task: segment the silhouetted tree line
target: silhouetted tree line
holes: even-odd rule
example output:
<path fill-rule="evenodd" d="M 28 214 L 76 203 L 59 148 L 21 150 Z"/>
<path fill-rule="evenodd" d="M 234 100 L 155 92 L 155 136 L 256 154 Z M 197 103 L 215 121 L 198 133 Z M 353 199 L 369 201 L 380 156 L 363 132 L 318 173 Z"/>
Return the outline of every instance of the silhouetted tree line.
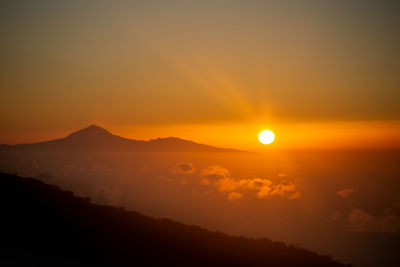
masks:
<path fill-rule="evenodd" d="M 212 232 L 196 226 L 190 226 L 167 219 L 156 219 L 120 208 L 91 204 L 89 199 L 74 196 L 72 192 L 62 190 L 56 186 L 48 185 L 37 180 L 8 174 L 0 174 L 1 222 L 1 250 L 0 265 L 5 266 L 141 266 L 231 266 L 236 265 L 253 266 L 348 266 L 333 261 L 330 256 L 322 256 L 296 246 L 288 246 L 281 242 L 273 242 L 267 238 L 257 239 L 229 236 L 219 232 Z"/>

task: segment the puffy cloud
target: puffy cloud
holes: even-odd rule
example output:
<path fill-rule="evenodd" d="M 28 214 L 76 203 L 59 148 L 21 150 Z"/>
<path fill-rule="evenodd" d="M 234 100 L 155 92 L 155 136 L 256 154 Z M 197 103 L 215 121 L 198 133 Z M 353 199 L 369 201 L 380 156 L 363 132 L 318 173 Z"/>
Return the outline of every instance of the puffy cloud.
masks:
<path fill-rule="evenodd" d="M 227 177 L 230 177 L 230 172 L 226 169 L 221 166 L 217 165 L 213 165 L 209 167 L 204 169 L 203 169 L 200 175 L 203 177 L 203 180 L 206 179 L 211 182 L 214 182 Z"/>
<path fill-rule="evenodd" d="M 355 192 L 355 189 L 353 188 L 347 188 L 340 190 L 337 192 L 337 196 L 338 195 L 343 198 L 347 198 Z"/>
<path fill-rule="evenodd" d="M 269 188 L 270 185 L 272 185 L 272 183 L 270 180 L 266 179 L 256 178 L 252 178 L 254 179 L 243 179 L 238 181 L 237 184 L 241 187 L 246 190 L 260 190 L 264 188 Z"/>
<path fill-rule="evenodd" d="M 289 199 L 295 199 L 300 197 L 300 193 L 298 192 L 297 191 L 295 186 L 292 182 L 286 181 L 282 181 L 282 182 L 272 187 L 272 189 L 270 193 L 271 196 L 278 195 L 279 195 L 283 197 L 287 197 Z"/>
<path fill-rule="evenodd" d="M 228 195 L 227 199 L 231 201 L 233 201 L 238 200 L 243 198 L 243 194 L 236 192 L 232 192 Z"/>
<path fill-rule="evenodd" d="M 171 171 L 172 174 L 193 174 L 195 171 L 195 169 L 192 163 L 184 162 L 180 162 L 179 164 L 174 167 Z"/>
<path fill-rule="evenodd" d="M 295 199 L 300 197 L 300 193 L 296 189 L 295 185 L 291 182 L 285 180 L 277 184 L 273 184 L 273 182 L 268 179 L 257 178 L 249 179 L 237 179 L 230 177 L 230 172 L 226 169 L 218 165 L 213 165 L 203 170 L 201 173 L 202 178 L 201 183 L 204 185 L 214 186 L 219 192 L 229 192 L 228 199 L 230 198 L 231 193 L 236 193 L 231 196 L 238 194 L 240 194 L 241 198 L 245 195 L 252 195 L 260 199 L 275 196 L 280 196 L 289 199 Z"/>
<path fill-rule="evenodd" d="M 242 179 L 238 180 L 230 177 L 226 177 L 218 180 L 214 182 L 215 185 L 218 190 L 222 192 L 232 191 L 239 190 L 245 191 L 252 190 L 258 191 L 264 188 L 269 188 L 269 187 L 272 183 L 270 180 L 266 179 L 257 178 L 251 179 Z"/>
<path fill-rule="evenodd" d="M 219 191 L 223 192 L 227 192 L 236 190 L 238 187 L 236 180 L 232 178 L 230 178 L 226 177 L 228 178 L 223 178 L 216 181 L 215 184 L 216 187 Z"/>
<path fill-rule="evenodd" d="M 375 216 L 371 214 L 360 209 L 354 209 L 349 216 L 350 230 L 358 232 L 373 232 L 396 233 L 400 233 L 400 216 L 395 214 L 389 209 L 379 216 Z"/>
<path fill-rule="evenodd" d="M 256 193 L 256 195 L 257 197 L 261 199 L 262 198 L 264 198 L 268 196 L 269 195 L 270 195 L 271 188 L 267 186 L 263 187 Z"/>

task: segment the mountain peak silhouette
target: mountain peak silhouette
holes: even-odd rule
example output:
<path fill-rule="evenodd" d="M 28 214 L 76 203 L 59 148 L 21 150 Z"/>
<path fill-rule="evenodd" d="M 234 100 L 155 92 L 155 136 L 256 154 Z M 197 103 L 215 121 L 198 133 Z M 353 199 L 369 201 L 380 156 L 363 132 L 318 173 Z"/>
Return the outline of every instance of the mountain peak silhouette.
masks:
<path fill-rule="evenodd" d="M 129 139 L 113 134 L 107 130 L 97 125 L 93 124 L 85 128 L 76 131 L 63 138 L 37 143 L 30 144 L 10 145 L 6 145 L 0 146 L 3 149 L 11 149 L 15 148 L 24 149 L 44 149 L 59 150 L 72 149 L 119 150 L 144 151 L 162 152 L 163 151 L 212 152 L 245 152 L 243 151 L 226 148 L 219 148 L 203 144 L 199 144 L 192 141 L 181 139 L 176 137 L 172 137 L 152 139 L 148 141 Z"/>
<path fill-rule="evenodd" d="M 66 138 L 80 138 L 85 137 L 83 138 L 89 137 L 89 138 L 108 137 L 113 137 L 114 135 L 110 132 L 103 128 L 94 124 L 92 124 L 92 125 L 74 132 L 68 135 Z"/>

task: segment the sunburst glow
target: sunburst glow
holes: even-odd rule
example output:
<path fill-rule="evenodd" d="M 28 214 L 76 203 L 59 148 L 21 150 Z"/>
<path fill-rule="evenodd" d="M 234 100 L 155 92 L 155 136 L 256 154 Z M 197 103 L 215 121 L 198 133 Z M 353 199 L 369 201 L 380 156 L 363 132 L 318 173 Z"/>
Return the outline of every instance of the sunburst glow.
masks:
<path fill-rule="evenodd" d="M 264 130 L 260 132 L 258 137 L 259 141 L 263 144 L 270 144 L 274 141 L 275 137 L 274 133 L 272 131 L 268 130 Z"/>

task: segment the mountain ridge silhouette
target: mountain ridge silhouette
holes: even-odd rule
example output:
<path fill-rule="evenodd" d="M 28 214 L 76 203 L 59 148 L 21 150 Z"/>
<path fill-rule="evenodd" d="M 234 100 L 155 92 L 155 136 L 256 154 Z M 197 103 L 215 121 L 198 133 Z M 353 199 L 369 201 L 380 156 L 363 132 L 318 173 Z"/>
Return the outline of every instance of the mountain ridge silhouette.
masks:
<path fill-rule="evenodd" d="M 11 145 L 0 144 L 0 149 L 11 149 L 15 148 L 20 149 L 85 149 L 122 150 L 145 151 L 175 151 L 198 152 L 212 152 L 245 153 L 248 151 L 244 151 L 230 148 L 221 148 L 194 142 L 176 137 L 158 138 L 146 141 L 142 140 L 129 139 L 113 134 L 109 131 L 97 125 L 93 124 L 89 126 L 71 133 L 63 138 L 56 139 L 35 143 Z"/>

